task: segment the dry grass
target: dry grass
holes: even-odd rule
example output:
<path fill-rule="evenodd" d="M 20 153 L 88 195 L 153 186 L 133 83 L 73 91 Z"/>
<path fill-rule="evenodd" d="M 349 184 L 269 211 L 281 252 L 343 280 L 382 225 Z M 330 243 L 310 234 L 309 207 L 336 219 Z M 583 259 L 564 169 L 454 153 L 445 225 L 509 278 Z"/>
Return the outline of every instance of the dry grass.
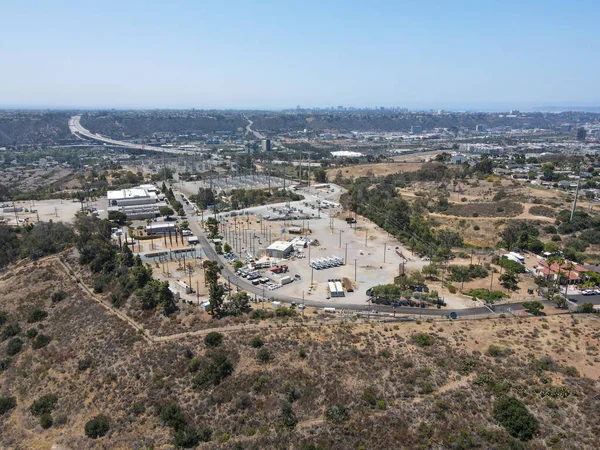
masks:
<path fill-rule="evenodd" d="M 154 413 L 154 405 L 167 399 L 179 402 L 188 424 L 210 426 L 214 439 L 201 448 L 301 449 L 312 443 L 329 449 L 363 448 L 469 448 L 507 448 L 513 439 L 491 418 L 492 401 L 502 394 L 519 397 L 542 424 L 533 444 L 534 448 L 598 448 L 600 409 L 596 380 L 600 380 L 600 336 L 597 317 L 584 316 L 494 320 L 472 322 L 393 324 L 342 324 L 283 327 L 273 323 L 271 328 L 226 333 L 221 349 L 235 365 L 234 373 L 218 386 L 202 391 L 193 390 L 185 348 L 200 359 L 208 352 L 198 337 L 160 344 L 147 344 L 128 325 L 82 294 L 55 262 L 44 262 L 13 267 L 0 278 L 0 297 L 11 322 L 19 322 L 24 330 L 32 326 L 25 319 L 33 307 L 46 309 L 50 315 L 36 327 L 54 338 L 49 346 L 34 351 L 28 343 L 0 376 L 1 395 L 17 396 L 18 406 L 0 420 L 0 448 L 148 448 L 171 448 L 171 432 Z M 55 417 L 64 417 L 64 423 L 43 431 L 28 410 L 32 401 L 49 392 L 59 396 Z M 84 422 L 100 412 L 111 417 L 111 432 L 95 442 L 83 436 Z M 299 424 L 294 430 L 279 427 L 281 401 L 290 401 Z M 324 410 L 338 404 L 349 408 L 349 421 L 336 424 L 324 421 Z M 257 349 L 247 344 L 255 335 L 260 335 L 274 360 L 266 364 L 257 362 Z M 433 336 L 433 345 L 419 348 L 411 337 L 417 332 Z M 68 294 L 61 302 L 52 304 L 49 295 L 60 288 Z M 489 344 L 501 346 L 502 357 L 487 356 Z M 365 388 L 372 388 L 372 397 L 383 404 L 374 407 L 363 395 Z M 78 361 L 87 357 L 93 362 L 89 369 L 78 371 Z M 575 377 L 564 368 L 572 366 L 587 379 Z M 146 411 L 136 413 L 132 406 L 138 402 Z M 551 397 L 557 392 L 567 393 L 567 398 Z M 0 352 L 4 358 L 6 342 L 2 342 Z"/>

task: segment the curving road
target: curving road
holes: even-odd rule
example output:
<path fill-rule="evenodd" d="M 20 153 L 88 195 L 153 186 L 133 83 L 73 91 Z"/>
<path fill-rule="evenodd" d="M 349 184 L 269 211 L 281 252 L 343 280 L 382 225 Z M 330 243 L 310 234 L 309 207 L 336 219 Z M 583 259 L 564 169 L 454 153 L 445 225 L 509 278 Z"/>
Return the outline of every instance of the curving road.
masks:
<path fill-rule="evenodd" d="M 193 152 L 170 148 L 159 147 L 116 140 L 97 134 L 93 133 L 82 126 L 80 122 L 81 115 L 71 116 L 68 123 L 71 133 L 78 137 L 83 137 L 104 143 L 116 146 L 134 149 L 138 150 L 177 154 L 193 154 Z"/>
<path fill-rule="evenodd" d="M 266 138 L 261 134 L 256 131 L 252 130 L 251 127 L 253 123 L 253 121 L 252 121 L 246 117 L 245 117 L 248 122 L 249 122 L 246 128 L 247 133 L 254 135 L 256 139 L 261 140 Z"/>

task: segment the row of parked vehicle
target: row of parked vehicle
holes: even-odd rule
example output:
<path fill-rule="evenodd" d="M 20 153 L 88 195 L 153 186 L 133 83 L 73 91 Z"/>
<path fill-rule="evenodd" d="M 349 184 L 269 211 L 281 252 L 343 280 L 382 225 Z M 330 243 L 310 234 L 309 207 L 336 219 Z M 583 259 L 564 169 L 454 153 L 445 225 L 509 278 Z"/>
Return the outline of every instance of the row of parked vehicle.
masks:
<path fill-rule="evenodd" d="M 593 295 L 600 295 L 600 290 L 583 290 L 581 293 L 586 296 Z"/>
<path fill-rule="evenodd" d="M 232 252 L 228 253 L 226 253 L 222 256 L 229 262 L 232 263 L 239 259 L 239 257 Z"/>
<path fill-rule="evenodd" d="M 260 278 L 261 276 L 259 272 L 257 271 L 251 271 L 249 272 L 245 270 L 238 270 L 237 272 L 236 270 L 236 275 L 241 276 L 239 277 L 245 278 L 249 280 L 255 280 Z"/>
<path fill-rule="evenodd" d="M 331 268 L 343 265 L 344 261 L 343 259 L 338 257 L 332 256 L 332 257 L 316 259 L 312 260 L 310 264 L 312 268 L 319 270 Z"/>

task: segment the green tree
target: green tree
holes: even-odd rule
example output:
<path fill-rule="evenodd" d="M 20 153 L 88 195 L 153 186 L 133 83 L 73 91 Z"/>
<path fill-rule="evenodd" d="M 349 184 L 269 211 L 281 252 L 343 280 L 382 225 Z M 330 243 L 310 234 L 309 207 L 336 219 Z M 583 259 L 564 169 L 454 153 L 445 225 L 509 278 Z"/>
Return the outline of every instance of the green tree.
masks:
<path fill-rule="evenodd" d="M 502 397 L 495 401 L 493 409 L 493 417 L 508 431 L 510 435 L 521 440 L 526 441 L 531 440 L 539 431 L 539 422 L 535 416 L 531 414 L 524 404 L 519 399 L 512 397 Z"/>
<path fill-rule="evenodd" d="M 224 290 L 223 286 L 214 282 L 209 284 L 209 304 L 207 308 L 212 315 L 217 317 L 221 315 L 223 311 L 223 302 Z"/>
<path fill-rule="evenodd" d="M 221 333 L 215 332 L 210 332 L 205 336 L 204 341 L 206 346 L 209 347 L 215 347 L 219 346 L 222 342 L 223 340 L 223 336 Z"/>
<path fill-rule="evenodd" d="M 145 266 L 141 264 L 136 264 L 132 270 L 133 279 L 137 287 L 141 289 L 145 287 L 147 283 L 149 283 L 152 279 L 152 268 L 149 266 Z"/>
<path fill-rule="evenodd" d="M 315 169 L 313 173 L 314 173 L 315 181 L 318 183 L 327 183 L 327 175 L 326 171 L 322 168 L 319 168 Z"/>
<path fill-rule="evenodd" d="M 195 198 L 197 206 L 202 210 L 206 210 L 210 206 L 216 203 L 215 195 L 212 189 L 208 188 L 200 188 Z"/>
<path fill-rule="evenodd" d="M 203 267 L 205 271 L 205 278 L 208 284 L 217 283 L 219 274 L 222 268 L 217 261 L 205 260 L 203 263 Z"/>
<path fill-rule="evenodd" d="M 280 422 L 284 427 L 289 428 L 294 428 L 297 423 L 297 419 L 291 404 L 287 401 L 283 401 L 281 405 L 281 418 Z"/>
<path fill-rule="evenodd" d="M 169 282 L 165 281 L 160 283 L 158 287 L 157 298 L 158 302 L 161 306 L 163 310 L 163 314 L 169 315 L 177 310 L 177 309 L 173 292 L 169 288 Z"/>
<path fill-rule="evenodd" d="M 108 220 L 112 221 L 113 223 L 117 225 L 122 226 L 127 222 L 127 218 L 126 214 L 119 211 L 109 211 L 108 214 Z"/>
<path fill-rule="evenodd" d="M 210 238 L 215 240 L 218 236 L 218 221 L 213 217 L 209 217 L 206 221 L 206 226 L 208 231 L 209 237 Z"/>
<path fill-rule="evenodd" d="M 97 415 L 87 422 L 84 429 L 86 436 L 90 438 L 95 439 L 102 437 L 107 434 L 110 429 L 110 423 L 109 418 L 103 415 Z"/>
<path fill-rule="evenodd" d="M 250 310 L 250 298 L 246 292 L 240 292 L 231 296 L 230 300 L 226 306 L 226 310 L 227 314 L 237 316 L 245 313 Z"/>
<path fill-rule="evenodd" d="M 5 414 L 12 409 L 16 407 L 17 403 L 17 402 L 15 397 L 0 397 L 0 416 L 1 416 Z"/>
<path fill-rule="evenodd" d="M 219 385 L 224 379 L 232 374 L 234 370 L 234 367 L 230 360 L 223 353 L 214 353 L 210 363 L 192 379 L 192 383 L 195 388 L 201 389 Z"/>
<path fill-rule="evenodd" d="M 167 219 L 175 214 L 175 212 L 170 207 L 166 206 L 162 207 L 161 207 L 159 211 L 160 215 L 166 217 Z"/>
<path fill-rule="evenodd" d="M 512 271 L 508 271 L 500 275 L 499 279 L 502 285 L 503 286 L 507 289 L 514 290 L 518 288 L 518 284 L 519 280 L 518 276 L 513 272 Z"/>
<path fill-rule="evenodd" d="M 439 271 L 438 267 L 434 264 L 431 264 L 424 266 L 421 271 L 424 276 L 431 280 L 432 279 L 437 278 Z"/>
<path fill-rule="evenodd" d="M 555 294 L 551 297 L 551 301 L 556 304 L 556 308 L 563 309 L 567 308 L 568 304 L 567 300 L 563 295 L 559 294 Z"/>
<path fill-rule="evenodd" d="M 525 302 L 524 301 L 523 306 L 527 312 L 536 316 L 541 314 L 541 312 L 544 308 L 544 306 L 541 302 L 537 301 L 532 301 L 534 302 Z"/>

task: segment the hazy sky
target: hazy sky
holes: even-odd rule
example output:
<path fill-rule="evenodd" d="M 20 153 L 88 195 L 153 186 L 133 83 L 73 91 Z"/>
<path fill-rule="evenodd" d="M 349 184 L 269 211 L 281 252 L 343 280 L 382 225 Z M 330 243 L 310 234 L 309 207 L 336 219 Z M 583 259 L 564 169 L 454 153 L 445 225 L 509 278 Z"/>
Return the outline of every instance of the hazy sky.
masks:
<path fill-rule="evenodd" d="M 28 1 L 3 1 L 0 10 L 0 107 L 276 108 L 301 106 L 403 106 L 413 108 L 481 108 L 562 105 L 579 106 L 600 105 L 599 1 L 532 0 L 344 1 L 176 0 Z"/>

